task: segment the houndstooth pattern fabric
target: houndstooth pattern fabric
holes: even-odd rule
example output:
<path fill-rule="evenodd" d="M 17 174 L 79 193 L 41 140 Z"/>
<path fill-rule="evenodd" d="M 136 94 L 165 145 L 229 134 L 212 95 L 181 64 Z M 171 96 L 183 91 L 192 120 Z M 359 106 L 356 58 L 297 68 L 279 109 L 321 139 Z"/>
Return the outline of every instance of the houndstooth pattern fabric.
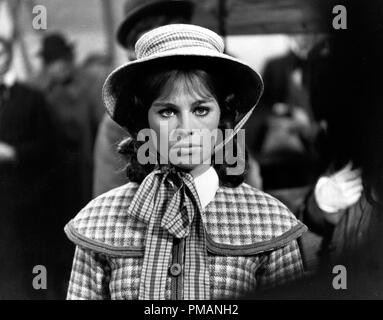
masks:
<path fill-rule="evenodd" d="M 286 282 L 295 280 L 303 275 L 303 267 L 300 253 L 296 240 L 306 229 L 289 211 L 284 205 L 272 197 L 243 183 L 237 188 L 220 187 L 214 199 L 202 212 L 203 225 L 206 232 L 207 263 L 209 272 L 210 299 L 235 298 L 262 288 L 278 286 Z M 67 297 L 69 299 L 138 299 L 147 231 L 147 224 L 131 216 L 128 209 L 134 196 L 138 189 L 138 184 L 129 183 L 92 200 L 65 228 L 68 237 L 77 245 L 72 270 Z M 171 276 L 166 278 L 165 299 L 172 299 Z"/>
<path fill-rule="evenodd" d="M 225 192 L 217 192 L 215 199 L 205 209 L 203 215 L 204 223 L 209 235 L 215 241 L 219 243 L 238 245 L 246 245 L 269 240 L 277 237 L 288 231 L 291 227 L 297 223 L 295 216 L 291 214 L 285 214 L 289 211 L 284 205 L 271 196 L 262 192 L 254 192 L 254 188 L 244 183 L 240 188 L 225 188 Z"/>

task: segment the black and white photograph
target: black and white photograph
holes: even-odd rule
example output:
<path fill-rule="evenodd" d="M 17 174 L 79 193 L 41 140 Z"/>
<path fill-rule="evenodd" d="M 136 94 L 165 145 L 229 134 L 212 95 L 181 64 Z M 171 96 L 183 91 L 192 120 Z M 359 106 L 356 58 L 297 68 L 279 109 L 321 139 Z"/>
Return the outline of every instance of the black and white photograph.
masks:
<path fill-rule="evenodd" d="M 173 318 L 244 314 L 245 303 L 257 300 L 383 300 L 383 1 L 349 0 L 0 0 L 0 300 L 146 300 L 136 310 L 144 319 L 162 315 Z M 180 305 L 173 300 L 187 300 Z"/>

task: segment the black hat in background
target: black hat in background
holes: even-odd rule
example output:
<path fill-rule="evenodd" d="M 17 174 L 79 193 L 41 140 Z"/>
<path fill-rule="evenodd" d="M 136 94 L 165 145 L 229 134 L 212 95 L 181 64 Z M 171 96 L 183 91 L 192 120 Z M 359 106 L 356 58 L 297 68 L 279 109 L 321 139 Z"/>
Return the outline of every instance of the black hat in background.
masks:
<path fill-rule="evenodd" d="M 155 15 L 161 15 L 178 18 L 179 17 L 189 21 L 191 20 L 194 9 L 194 3 L 186 0 L 128 0 L 125 5 L 124 11 L 125 13 L 125 18 L 118 28 L 117 35 L 117 39 L 119 44 L 124 47 L 127 48 L 126 40 L 137 23 L 148 16 Z"/>
<path fill-rule="evenodd" d="M 73 44 L 67 42 L 66 38 L 62 34 L 58 33 L 53 33 L 44 37 L 42 43 L 42 47 L 38 54 L 43 58 L 45 63 L 50 63 L 59 60 L 63 58 L 69 58 L 73 57 Z"/>

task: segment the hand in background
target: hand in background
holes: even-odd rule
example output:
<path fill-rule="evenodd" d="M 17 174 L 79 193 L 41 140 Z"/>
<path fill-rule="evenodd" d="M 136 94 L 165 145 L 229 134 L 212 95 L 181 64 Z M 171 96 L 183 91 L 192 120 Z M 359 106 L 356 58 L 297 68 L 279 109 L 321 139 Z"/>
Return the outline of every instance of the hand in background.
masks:
<path fill-rule="evenodd" d="M 4 162 L 11 161 L 15 160 L 16 154 L 15 148 L 8 144 L 3 142 L 0 142 L 0 162 Z"/>
<path fill-rule="evenodd" d="M 361 174 L 361 169 L 352 169 L 352 163 L 348 163 L 343 169 L 329 176 L 324 176 L 319 179 L 315 187 L 315 199 L 320 209 L 326 213 L 326 219 L 330 222 L 334 224 L 338 223 L 343 213 L 342 211 L 356 203 L 359 199 L 363 190 Z"/>

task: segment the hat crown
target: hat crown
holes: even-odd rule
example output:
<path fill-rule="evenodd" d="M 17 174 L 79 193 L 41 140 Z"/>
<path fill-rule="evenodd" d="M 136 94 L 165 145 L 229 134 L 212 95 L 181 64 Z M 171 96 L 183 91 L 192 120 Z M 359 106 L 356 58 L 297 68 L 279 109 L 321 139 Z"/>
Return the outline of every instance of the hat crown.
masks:
<path fill-rule="evenodd" d="M 188 48 L 192 49 L 193 48 L 218 52 L 223 54 L 224 48 L 224 43 L 221 37 L 211 30 L 198 26 L 186 24 L 172 24 L 160 27 L 159 27 L 148 32 L 141 36 L 136 43 L 135 49 L 137 58 L 140 59 L 172 50 Z"/>

